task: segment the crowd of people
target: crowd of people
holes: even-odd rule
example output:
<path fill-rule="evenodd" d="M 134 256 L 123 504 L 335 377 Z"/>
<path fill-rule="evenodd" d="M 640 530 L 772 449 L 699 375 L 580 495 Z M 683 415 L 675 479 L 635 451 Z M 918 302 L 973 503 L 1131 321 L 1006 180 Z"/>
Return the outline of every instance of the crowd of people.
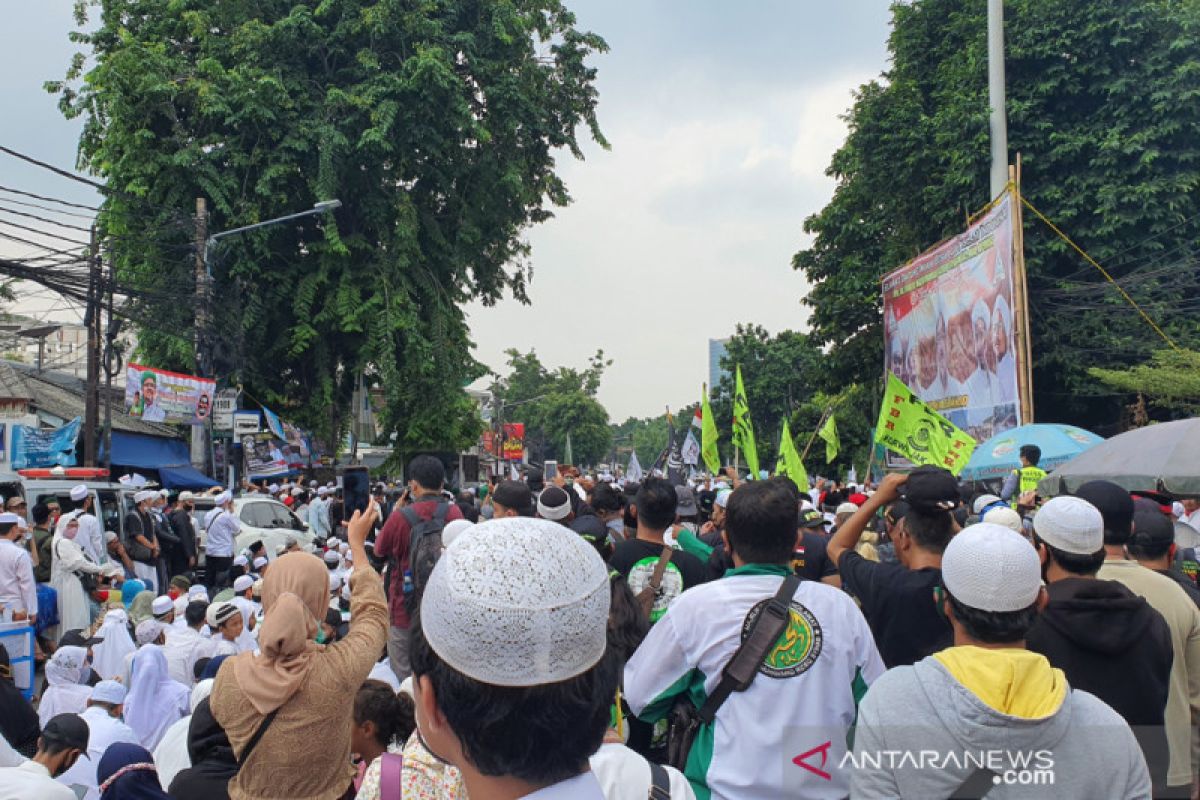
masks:
<path fill-rule="evenodd" d="M 277 497 L 308 521 L 313 543 L 239 549 L 232 493 L 222 491 L 203 523 L 205 547 L 198 549 L 192 497 L 145 490 L 121 540 L 104 535 L 78 487 L 79 507 L 57 518 L 35 505 L 30 535 L 18 504 L 0 515 L 0 597 L 35 627 L 39 578 L 59 592 L 59 625 L 43 629 L 44 674 L 32 703 L 19 689 L 0 646 L 0 800 L 11 798 L 329 798 L 725 799 L 814 797 L 1197 797 L 1200 744 L 1200 615 L 1193 552 L 1179 543 L 1196 509 L 1098 480 L 1045 502 L 1028 488 L 1038 454 L 1029 449 L 1000 495 L 972 492 L 943 470 L 925 466 L 863 487 L 823 481 L 802 488 L 786 477 L 723 475 L 675 483 L 657 474 L 635 481 L 565 469 L 549 480 L 538 471 L 449 493 L 443 463 L 430 455 L 413 458 L 402 486 L 377 485 L 366 503 L 353 504 L 337 487 L 283 484 L 244 489 Z"/>

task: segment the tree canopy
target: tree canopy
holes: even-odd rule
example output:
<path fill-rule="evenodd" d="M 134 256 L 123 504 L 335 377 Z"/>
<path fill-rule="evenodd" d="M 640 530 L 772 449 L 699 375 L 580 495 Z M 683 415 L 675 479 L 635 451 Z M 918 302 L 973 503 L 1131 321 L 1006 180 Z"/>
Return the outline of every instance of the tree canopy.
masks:
<path fill-rule="evenodd" d="M 244 383 L 252 395 L 333 442 L 343 427 L 358 373 L 384 390 L 383 434 L 402 450 L 464 447 L 478 435 L 477 412 L 461 388 L 486 372 L 473 357 L 462 305 L 471 299 L 491 304 L 508 294 L 526 302 L 529 247 L 522 234 L 571 198 L 554 168 L 560 150 L 580 157 L 579 132 L 605 144 L 597 126 L 594 54 L 607 48 L 601 37 L 576 29 L 574 16 L 557 0 L 402 2 L 395 0 L 81 0 L 77 5 L 79 53 L 62 81 L 48 83 L 66 117 L 85 119 L 79 150 L 80 167 L 105 179 L 109 188 L 99 220 L 121 278 L 141 290 L 132 298 L 155 322 L 138 330 L 142 358 L 162 368 L 194 369 L 190 330 L 194 321 L 191 211 L 197 197 L 208 198 L 210 232 L 270 220 L 336 197 L 343 205 L 333 216 L 310 217 L 225 240 L 213 251 L 214 311 L 207 337 L 219 379 Z M 135 247 L 121 245 L 132 231 L 140 234 Z M 100 18 L 90 25 L 86 13 L 95 4 Z"/>
<path fill-rule="evenodd" d="M 1149 362 L 1136 365 L 1127 369 L 1113 370 L 1094 368 L 1089 372 L 1103 383 L 1125 393 L 1143 395 L 1158 407 L 1191 415 L 1200 413 L 1200 352 L 1192 350 L 1178 350 L 1162 349 L 1155 352 Z"/>
<path fill-rule="evenodd" d="M 533 350 L 526 354 L 510 348 L 507 352 L 508 374 L 495 382 L 491 389 L 499 401 L 503 422 L 522 422 L 525 426 L 525 441 L 531 462 L 540 462 L 549 459 L 564 461 L 568 434 L 571 440 L 572 458 L 577 464 L 594 465 L 607 457 L 612 439 L 607 410 L 595 399 L 605 370 L 613 362 L 605 359 L 603 351 L 598 351 L 591 357 L 587 368 L 581 370 L 565 367 L 547 369 Z"/>
<path fill-rule="evenodd" d="M 1198 339 L 1200 322 L 1191 311 L 1200 283 L 1196 260 L 1200 236 L 1200 110 L 1200 68 L 1194 56 L 1200 41 L 1200 6 L 1192 2 L 1090 3 L 1079 0 L 1010 0 L 1005 3 L 1009 146 L 1023 157 L 1023 192 L 1037 207 L 1101 262 L 1162 327 L 1185 347 Z M 963 228 L 965 216 L 987 202 L 989 154 L 985 3 L 953 0 L 916 0 L 893 5 L 893 30 L 888 43 L 892 66 L 880 79 L 861 86 L 848 116 L 849 134 L 827 171 L 838 182 L 832 202 L 804 223 L 815 241 L 792 260 L 813 285 L 804 302 L 812 308 L 812 338 L 829 352 L 821 380 L 828 390 L 879 380 L 883 367 L 880 278 L 928 247 Z M 1164 343 L 1101 276 L 1040 222 L 1025 215 L 1025 247 L 1031 303 L 1035 417 L 1103 429 L 1120 415 L 1120 395 L 1098 386 L 1088 367 L 1115 368 L 1142 360 Z"/>

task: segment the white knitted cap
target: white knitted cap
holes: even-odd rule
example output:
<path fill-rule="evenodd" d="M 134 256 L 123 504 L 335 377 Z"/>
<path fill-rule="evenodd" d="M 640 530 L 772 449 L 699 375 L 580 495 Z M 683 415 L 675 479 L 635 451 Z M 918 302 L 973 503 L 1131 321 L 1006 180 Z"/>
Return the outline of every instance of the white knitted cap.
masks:
<path fill-rule="evenodd" d="M 1042 585 L 1040 561 L 1036 551 L 1027 539 L 1006 527 L 988 523 L 980 523 L 966 528 L 952 538 L 942 557 L 942 575 L 945 588 L 956 600 L 971 608 L 995 612 L 1010 612 L 1024 609 L 1035 603 Z"/>
<path fill-rule="evenodd" d="M 982 494 L 976 498 L 973 504 L 973 513 L 977 515 L 981 514 L 984 508 L 995 503 L 1001 502 L 1001 498 L 993 494 Z"/>
<path fill-rule="evenodd" d="M 139 623 L 135 629 L 135 638 L 139 646 L 152 643 L 158 639 L 167 628 L 162 623 L 154 619 L 147 619 Z"/>
<path fill-rule="evenodd" d="M 446 524 L 442 533 L 442 539 L 444 546 L 448 546 L 464 532 L 473 528 L 475 524 L 465 519 L 457 519 Z"/>
<path fill-rule="evenodd" d="M 1067 553 L 1082 555 L 1093 555 L 1103 547 L 1104 520 L 1100 511 L 1086 500 L 1073 496 L 1057 496 L 1045 503 L 1033 518 L 1033 527 L 1039 538 L 1052 547 Z"/>
<path fill-rule="evenodd" d="M 87 497 L 88 493 L 88 489 L 86 485 L 81 484 L 76 486 L 71 489 L 69 495 L 71 500 L 77 502 L 81 501 Z"/>
<path fill-rule="evenodd" d="M 484 522 L 458 536 L 446 549 L 428 579 L 421 603 L 420 618 L 424 636 L 433 650 L 452 668 L 478 681 L 498 686 L 534 686 L 559 682 L 580 675 L 595 665 L 605 654 L 610 592 L 607 568 L 595 549 L 576 533 L 552 520 L 518 517 Z"/>
<path fill-rule="evenodd" d="M 1022 533 L 1024 529 L 1023 521 L 1021 515 L 1013 509 L 1006 506 L 998 506 L 987 511 L 980 520 L 985 523 L 1001 525 L 1010 529 L 1018 533 Z"/>
<path fill-rule="evenodd" d="M 253 586 L 254 580 L 250 575 L 244 574 L 237 577 L 233 583 L 233 587 L 234 592 L 240 594 L 251 588 Z"/>

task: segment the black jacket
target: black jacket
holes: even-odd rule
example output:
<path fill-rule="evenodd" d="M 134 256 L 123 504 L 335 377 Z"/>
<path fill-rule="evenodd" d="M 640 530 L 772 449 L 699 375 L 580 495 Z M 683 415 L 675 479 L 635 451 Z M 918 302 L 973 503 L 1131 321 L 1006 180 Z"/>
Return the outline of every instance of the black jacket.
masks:
<path fill-rule="evenodd" d="M 1169 761 L 1164 720 L 1173 656 L 1169 627 L 1163 617 L 1144 600 L 1117 581 L 1081 577 L 1061 580 L 1048 585 L 1049 602 L 1026 638 L 1027 649 L 1044 654 L 1053 666 L 1062 669 L 1072 689 L 1090 692 L 1112 707 L 1133 729 L 1145 756 L 1156 789 L 1163 785 Z"/>
<path fill-rule="evenodd" d="M 189 727 L 188 752 L 193 766 L 179 772 L 171 783 L 167 795 L 174 800 L 228 800 L 228 784 L 238 771 L 238 765 L 227 736 L 212 714 L 208 698 L 199 703 L 192 715 Z"/>

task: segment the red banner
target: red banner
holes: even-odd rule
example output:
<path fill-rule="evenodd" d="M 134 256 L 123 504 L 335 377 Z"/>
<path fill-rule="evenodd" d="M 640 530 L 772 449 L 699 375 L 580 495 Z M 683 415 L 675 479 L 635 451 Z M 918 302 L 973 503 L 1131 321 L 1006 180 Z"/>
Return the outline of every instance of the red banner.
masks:
<path fill-rule="evenodd" d="M 509 460 L 522 460 L 524 456 L 524 443 L 525 431 L 523 423 L 505 423 L 503 427 L 504 431 L 503 452 L 502 457 Z"/>

